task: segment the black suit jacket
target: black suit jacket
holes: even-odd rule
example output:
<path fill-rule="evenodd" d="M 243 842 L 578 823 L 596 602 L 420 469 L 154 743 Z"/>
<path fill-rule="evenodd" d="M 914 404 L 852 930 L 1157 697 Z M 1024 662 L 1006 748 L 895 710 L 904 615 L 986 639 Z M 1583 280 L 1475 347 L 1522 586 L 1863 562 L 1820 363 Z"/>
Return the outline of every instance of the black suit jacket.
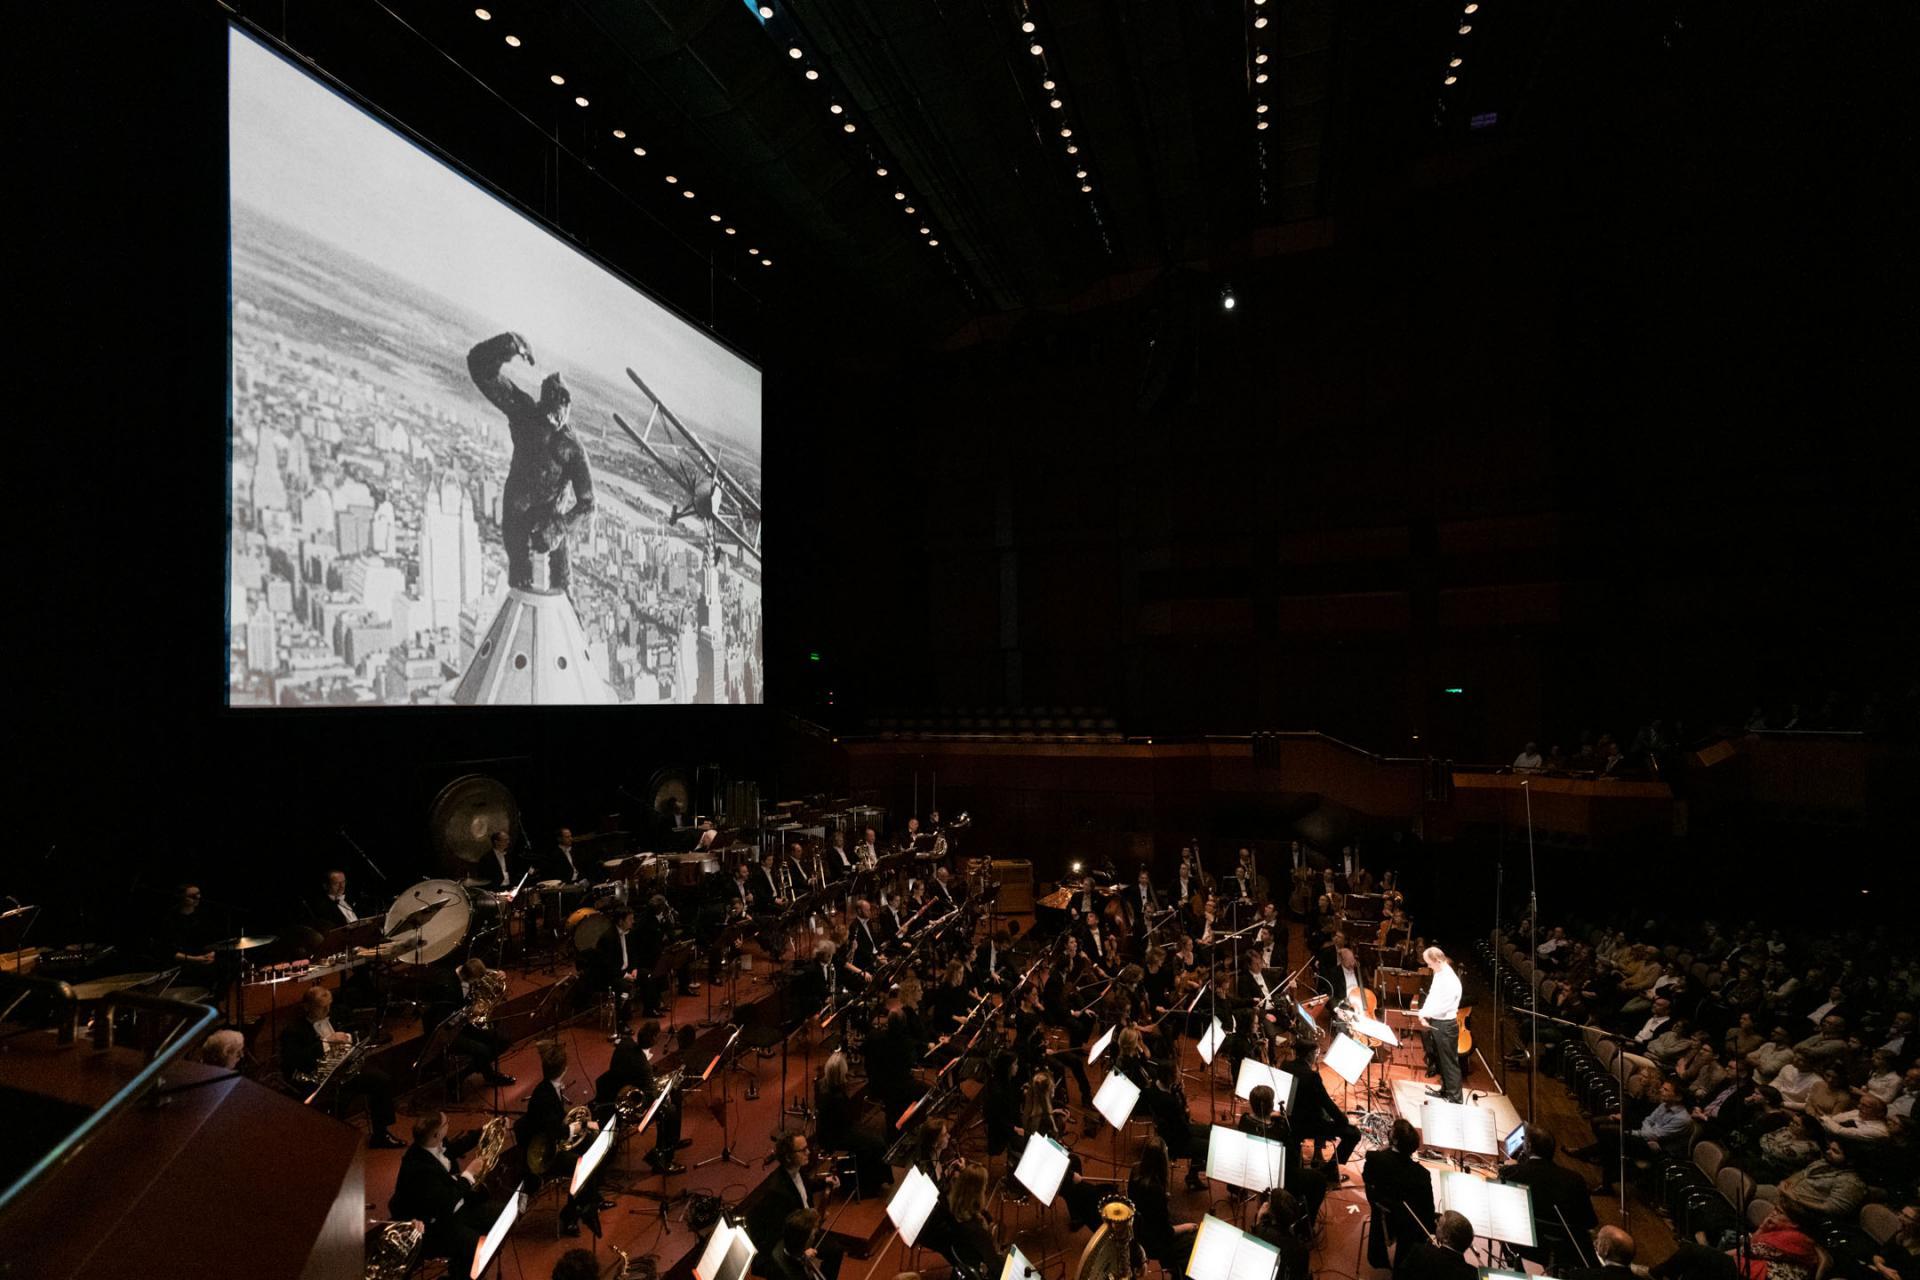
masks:
<path fill-rule="evenodd" d="M 771 873 L 762 867 L 756 867 L 750 872 L 747 883 L 753 900 L 753 909 L 756 914 L 775 911 L 775 900 L 779 895 Z"/>
<path fill-rule="evenodd" d="M 880 919 L 877 915 L 874 920 L 864 921 L 857 918 L 852 922 L 849 935 L 850 957 L 853 964 L 864 971 L 872 972 L 878 964 L 878 949 L 884 942 L 883 930 L 880 925 Z"/>
<path fill-rule="evenodd" d="M 608 930 L 595 945 L 595 969 L 600 982 L 606 984 L 621 976 L 621 939 L 617 929 Z M 627 968 L 637 967 L 640 963 L 639 948 L 636 942 L 638 927 L 626 937 Z"/>
<path fill-rule="evenodd" d="M 341 913 L 338 905 L 328 895 L 322 894 L 310 900 L 308 910 L 313 924 L 323 931 L 343 927 L 350 923 Z M 345 899 L 356 913 L 357 920 L 367 920 L 368 914 L 350 893 Z"/>
<path fill-rule="evenodd" d="M 1435 1217 L 1430 1172 L 1407 1155 L 1389 1148 L 1367 1153 L 1363 1168 L 1363 1183 L 1372 1214 L 1369 1241 L 1369 1260 L 1376 1266 L 1387 1266 L 1386 1244 L 1390 1241 L 1408 1250 L 1415 1242 L 1426 1243 L 1425 1231 L 1431 1231 Z"/>
<path fill-rule="evenodd" d="M 296 1015 L 281 1033 L 279 1047 L 279 1066 L 283 1076 L 289 1078 L 310 1073 L 317 1067 L 324 1054 L 324 1048 L 314 1024 L 305 1017 Z"/>
<path fill-rule="evenodd" d="M 573 867 L 568 867 L 567 854 L 556 844 L 544 855 L 539 864 L 539 878 L 554 879 L 566 882 L 592 879 L 584 852 L 576 845 L 572 851 Z"/>
<path fill-rule="evenodd" d="M 1586 1182 L 1576 1171 L 1560 1166 L 1551 1160 L 1529 1158 L 1501 1168 L 1500 1181 L 1528 1187 L 1531 1193 L 1538 1236 L 1564 1237 L 1569 1229 L 1582 1236 L 1598 1224 Z M 1566 1227 L 1561 1226 L 1561 1216 L 1565 1217 Z"/>
<path fill-rule="evenodd" d="M 763 1192 L 747 1216 L 747 1230 L 757 1249 L 769 1253 L 780 1240 L 785 1220 L 793 1212 L 804 1207 L 799 1193 L 787 1171 L 776 1165 L 765 1180 Z M 817 1193 L 809 1182 L 809 1196 L 818 1201 Z"/>
<path fill-rule="evenodd" d="M 394 1219 L 418 1219 L 431 1225 L 452 1215 L 473 1189 L 465 1180 L 446 1168 L 425 1148 L 415 1145 L 409 1147 L 403 1155 L 395 1187 L 389 1202 L 389 1212 Z"/>
<path fill-rule="evenodd" d="M 533 1089 L 528 1098 L 526 1111 L 515 1124 L 516 1143 L 523 1148 L 529 1146 L 535 1137 L 543 1134 L 556 1144 L 566 1136 L 566 1113 L 569 1108 L 553 1083 L 544 1080 Z"/>
<path fill-rule="evenodd" d="M 1402 1249 L 1394 1273 L 1396 1280 L 1478 1280 L 1478 1268 L 1464 1258 L 1462 1254 L 1422 1239 L 1418 1244 Z"/>

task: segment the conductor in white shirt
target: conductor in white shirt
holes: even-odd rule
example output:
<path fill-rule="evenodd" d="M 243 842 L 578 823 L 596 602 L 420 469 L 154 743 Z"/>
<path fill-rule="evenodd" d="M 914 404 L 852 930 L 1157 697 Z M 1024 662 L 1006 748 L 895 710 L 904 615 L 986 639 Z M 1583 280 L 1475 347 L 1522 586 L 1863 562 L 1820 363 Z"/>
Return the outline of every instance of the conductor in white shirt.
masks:
<path fill-rule="evenodd" d="M 1461 982 L 1444 952 L 1439 947 L 1428 947 L 1421 959 L 1431 970 L 1433 976 L 1420 1010 L 1421 1021 L 1431 1029 L 1434 1049 L 1441 1076 L 1441 1089 L 1428 1089 L 1429 1093 L 1454 1103 L 1462 1103 L 1462 1077 L 1458 1054 L 1458 1013 L 1462 991 Z"/>

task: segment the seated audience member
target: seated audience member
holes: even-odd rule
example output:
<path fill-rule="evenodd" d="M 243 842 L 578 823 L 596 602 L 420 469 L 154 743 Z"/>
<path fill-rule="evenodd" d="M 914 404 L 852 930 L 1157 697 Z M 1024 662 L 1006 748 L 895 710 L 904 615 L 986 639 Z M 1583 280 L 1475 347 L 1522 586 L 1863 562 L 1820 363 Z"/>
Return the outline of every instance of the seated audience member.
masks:
<path fill-rule="evenodd" d="M 1646 1018 L 1634 1032 L 1632 1038 L 1635 1044 L 1643 1053 L 1673 1020 L 1671 1003 L 1663 997 L 1654 1000 Z"/>
<path fill-rule="evenodd" d="M 1778 1184 L 1775 1204 L 1800 1223 L 1841 1222 L 1851 1220 L 1865 1201 L 1867 1190 L 1864 1180 L 1851 1168 L 1846 1150 L 1838 1140 L 1830 1140 L 1826 1145 L 1823 1156 Z"/>
<path fill-rule="evenodd" d="M 1821 1126 L 1827 1134 L 1844 1142 L 1878 1142 L 1889 1138 L 1890 1132 L 1886 1103 L 1875 1094 L 1863 1091 L 1855 1108 L 1819 1117 Z"/>
<path fill-rule="evenodd" d="M 1545 767 L 1545 759 L 1541 754 L 1537 743 L 1528 741 L 1512 762 L 1512 768 L 1517 771 L 1538 771 Z"/>
<path fill-rule="evenodd" d="M 1747 1055 L 1749 1062 L 1754 1066 L 1757 1080 L 1764 1084 L 1772 1082 L 1776 1074 L 1793 1061 L 1794 1053 L 1792 1038 L 1785 1026 L 1775 1026 L 1767 1040 Z"/>
<path fill-rule="evenodd" d="M 1920 1275 L 1920 1204 L 1908 1203 L 1900 1210 L 1898 1227 L 1892 1237 L 1881 1243 L 1870 1259 L 1870 1266 L 1881 1280 L 1916 1280 Z"/>
<path fill-rule="evenodd" d="M 1902 1090 L 1902 1076 L 1898 1068 L 1893 1054 L 1885 1048 L 1872 1051 L 1868 1070 L 1862 1085 L 1864 1092 L 1876 1096 L 1884 1103 L 1891 1104 Z"/>
<path fill-rule="evenodd" d="M 1848 1051 L 1848 1040 L 1845 1020 L 1837 1015 L 1830 1015 L 1823 1019 L 1814 1033 L 1794 1045 L 1796 1052 L 1804 1055 L 1817 1065 L 1824 1066 L 1845 1058 Z"/>
<path fill-rule="evenodd" d="M 1693 1123 L 1677 1084 L 1669 1079 L 1660 1085 L 1657 1105 L 1637 1127 L 1626 1130 L 1618 1119 L 1594 1121 L 1595 1143 L 1570 1153 L 1574 1158 L 1596 1164 L 1601 1173 L 1600 1192 L 1611 1194 L 1623 1144 L 1629 1157 L 1665 1158 L 1683 1154 L 1685 1138 Z"/>
<path fill-rule="evenodd" d="M 1823 1082 L 1821 1074 L 1808 1057 L 1796 1050 L 1792 1060 L 1775 1074 L 1769 1082 L 1780 1093 L 1783 1105 L 1796 1112 L 1805 1111 L 1813 1089 Z"/>
<path fill-rule="evenodd" d="M 1693 1037 L 1690 1024 L 1683 1018 L 1673 1018 L 1660 1028 L 1659 1033 L 1646 1043 L 1646 1054 L 1664 1069 L 1670 1072 L 1693 1045 Z"/>
<path fill-rule="evenodd" d="M 1844 1074 L 1839 1067 L 1829 1066 L 1820 1072 L 1818 1078 L 1808 1091 L 1804 1111 L 1808 1116 L 1822 1118 L 1853 1107 L 1853 1092 L 1846 1084 Z"/>
<path fill-rule="evenodd" d="M 1688 1239 L 1677 1242 L 1676 1251 L 1649 1271 L 1656 1280 L 1806 1280 L 1815 1273 L 1819 1256 L 1814 1240 L 1787 1215 L 1774 1211 L 1748 1236 L 1744 1272 L 1738 1250 L 1721 1251 Z"/>
<path fill-rule="evenodd" d="M 1911 1122 L 1913 1118 L 1915 1099 L 1920 1095 L 1920 1063 L 1907 1068 L 1902 1077 L 1901 1091 L 1889 1105 L 1889 1117 Z"/>
<path fill-rule="evenodd" d="M 1894 1014 L 1885 1040 L 1879 1047 L 1891 1052 L 1896 1063 L 1904 1067 L 1912 1065 L 1920 1054 L 1920 1038 L 1915 1035 L 1916 1014 L 1908 1009 Z"/>

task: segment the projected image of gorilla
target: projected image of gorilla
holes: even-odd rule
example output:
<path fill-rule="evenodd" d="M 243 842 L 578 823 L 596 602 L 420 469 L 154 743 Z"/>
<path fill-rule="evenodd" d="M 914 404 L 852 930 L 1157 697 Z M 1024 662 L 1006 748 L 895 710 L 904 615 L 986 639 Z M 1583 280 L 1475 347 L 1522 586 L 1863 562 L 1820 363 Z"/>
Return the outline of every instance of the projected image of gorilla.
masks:
<path fill-rule="evenodd" d="M 235 707 L 531 703 L 751 703 L 763 700 L 760 371 L 247 37 L 230 36 L 232 415 L 230 426 L 229 701 Z"/>

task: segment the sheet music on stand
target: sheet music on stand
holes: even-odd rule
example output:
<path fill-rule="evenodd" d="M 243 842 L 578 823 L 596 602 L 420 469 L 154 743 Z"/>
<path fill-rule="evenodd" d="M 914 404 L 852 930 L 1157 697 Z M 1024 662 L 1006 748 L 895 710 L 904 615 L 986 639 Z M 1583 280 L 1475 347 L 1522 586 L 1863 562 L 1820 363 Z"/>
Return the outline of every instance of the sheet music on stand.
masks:
<path fill-rule="evenodd" d="M 1401 1043 L 1398 1034 L 1386 1023 L 1356 1012 L 1350 1019 L 1350 1028 L 1360 1034 L 1396 1047 Z"/>
<path fill-rule="evenodd" d="M 1492 1156 L 1499 1149 L 1493 1110 L 1429 1097 L 1424 1099 L 1419 1127 L 1423 1144 L 1467 1153 Z"/>
<path fill-rule="evenodd" d="M 1209 1178 L 1216 1178 L 1249 1191 L 1264 1192 L 1276 1186 L 1284 1186 L 1285 1170 L 1285 1144 L 1248 1134 L 1216 1124 L 1210 1126 L 1206 1173 Z"/>
<path fill-rule="evenodd" d="M 1000 1273 L 999 1280 L 1039 1280 L 1041 1274 L 1019 1248 L 1017 1245 L 1010 1245 Z"/>
<path fill-rule="evenodd" d="M 1116 1024 L 1101 1035 L 1092 1043 L 1088 1051 L 1087 1060 L 1088 1065 L 1094 1064 L 1114 1040 L 1118 1028 Z"/>
<path fill-rule="evenodd" d="M 611 1148 L 618 1126 L 611 1122 L 606 1124 L 576 1162 L 569 1188 L 569 1196 L 577 1195 L 605 1157 Z"/>
<path fill-rule="evenodd" d="M 1030 1137 L 1014 1175 L 1016 1180 L 1030 1191 L 1042 1206 L 1051 1204 L 1068 1169 L 1069 1155 L 1065 1148 L 1046 1135 L 1035 1135 Z"/>
<path fill-rule="evenodd" d="M 744 1227 L 733 1224 L 723 1216 L 716 1224 L 710 1237 L 694 1268 L 695 1280 L 742 1280 L 756 1251 Z"/>
<path fill-rule="evenodd" d="M 1140 1088 L 1121 1072 L 1116 1071 L 1109 1074 L 1096 1092 L 1093 1102 L 1094 1108 L 1116 1129 L 1122 1129 L 1130 1118 L 1141 1094 Z"/>
<path fill-rule="evenodd" d="M 939 1201 L 938 1186 L 916 1166 L 910 1170 L 887 1205 L 887 1214 L 899 1231 L 901 1238 L 908 1246 L 912 1246 Z"/>
<path fill-rule="evenodd" d="M 1269 1066 L 1250 1057 L 1242 1059 L 1234 1090 L 1236 1098 L 1247 1099 L 1255 1087 L 1265 1085 L 1272 1089 L 1276 1103 L 1291 1108 L 1296 1081 L 1292 1074 Z"/>
<path fill-rule="evenodd" d="M 1356 1083 L 1371 1064 L 1373 1056 L 1371 1050 L 1345 1034 L 1338 1034 L 1329 1046 L 1322 1059 L 1348 1084 Z"/>
<path fill-rule="evenodd" d="M 1504 1183 L 1456 1170 L 1429 1169 L 1434 1182 L 1435 1209 L 1457 1211 L 1470 1221 L 1477 1236 L 1530 1248 L 1537 1245 L 1530 1189 L 1521 1185 Z"/>
<path fill-rule="evenodd" d="M 478 1280 L 491 1263 L 516 1221 L 521 1207 L 522 1193 L 517 1192 L 508 1196 L 501 1212 L 475 1249 L 468 1280 Z"/>
<path fill-rule="evenodd" d="M 1195 1280 L 1274 1280 L 1279 1266 L 1279 1252 L 1276 1247 L 1209 1214 L 1202 1218 L 1184 1273 Z"/>
<path fill-rule="evenodd" d="M 1217 1017 L 1211 1020 L 1210 1028 L 1198 1039 L 1197 1046 L 1199 1055 L 1204 1063 L 1211 1065 L 1215 1054 L 1226 1037 L 1226 1033 Z"/>

